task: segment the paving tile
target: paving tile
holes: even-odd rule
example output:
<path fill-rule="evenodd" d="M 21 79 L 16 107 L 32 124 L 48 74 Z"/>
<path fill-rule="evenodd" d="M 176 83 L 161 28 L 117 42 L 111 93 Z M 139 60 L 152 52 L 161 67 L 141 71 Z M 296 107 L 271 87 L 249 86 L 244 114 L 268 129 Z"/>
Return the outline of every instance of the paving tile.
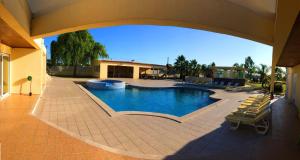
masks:
<path fill-rule="evenodd" d="M 299 121 L 294 119 L 289 115 L 294 115 L 295 109 L 281 99 L 274 105 L 277 106 L 273 113 L 274 120 L 272 124 L 274 129 L 271 134 L 262 138 L 254 133 L 253 130 L 242 129 L 235 132 L 231 132 L 224 122 L 224 117 L 229 113 L 244 99 L 252 93 L 232 93 L 217 89 L 214 90 L 218 96 L 228 100 L 219 104 L 215 107 L 208 108 L 195 117 L 182 123 L 178 123 L 165 118 L 137 115 L 123 115 L 116 117 L 110 117 L 73 82 L 74 79 L 62 78 L 54 78 L 49 82 L 45 91 L 36 116 L 45 121 L 49 121 L 62 128 L 79 136 L 92 140 L 96 143 L 124 151 L 128 151 L 148 155 L 155 155 L 177 159 L 224 159 L 233 158 L 234 152 L 238 155 L 240 159 L 261 159 L 266 157 L 267 153 L 263 152 L 264 149 L 259 150 L 254 148 L 260 148 L 269 147 L 265 150 L 272 148 L 279 149 L 283 145 L 293 145 L 293 140 L 297 138 L 300 133 Z M 72 147 L 75 143 L 84 143 L 79 140 L 75 140 L 71 138 L 61 138 L 60 142 L 69 146 L 63 149 L 66 153 L 59 154 L 54 158 L 77 159 L 86 159 L 95 155 L 100 159 L 131 159 L 131 158 L 110 153 L 102 150 L 85 153 L 81 153 L 79 148 Z M 155 86 L 171 86 L 175 84 L 171 81 L 153 80 L 146 81 L 140 80 L 121 79 L 129 83 L 138 85 Z M 27 135 L 35 134 L 40 136 L 55 137 L 59 136 L 66 137 L 63 133 L 46 132 L 42 130 L 33 128 L 33 130 L 40 130 L 34 133 L 27 132 L 23 133 Z M 14 125 L 1 127 L 2 119 L 13 118 L 19 118 L 14 114 L 5 115 L 1 116 L 1 106 L 0 109 L 0 141 L 1 139 L 1 130 L 10 130 L 15 127 Z M 281 153 L 288 157 L 297 153 L 294 148 L 289 150 L 283 148 Z M 244 147 L 250 149 L 249 153 L 253 153 L 251 157 L 247 154 L 241 154 L 243 147 L 236 147 L 243 143 Z M 37 145 L 43 143 L 43 138 L 32 141 Z M 24 110 L 19 110 L 17 114 L 24 115 Z M 51 142 L 59 143 L 57 139 L 50 139 Z M 39 124 L 37 128 L 46 124 Z M 78 81 L 87 79 L 75 79 Z M 273 142 L 277 148 L 271 145 Z M 229 150 L 233 155 L 228 154 Z M 14 148 L 14 144 L 9 147 Z M 86 148 L 95 148 L 90 146 Z M 27 149 L 31 151 L 32 147 Z"/>

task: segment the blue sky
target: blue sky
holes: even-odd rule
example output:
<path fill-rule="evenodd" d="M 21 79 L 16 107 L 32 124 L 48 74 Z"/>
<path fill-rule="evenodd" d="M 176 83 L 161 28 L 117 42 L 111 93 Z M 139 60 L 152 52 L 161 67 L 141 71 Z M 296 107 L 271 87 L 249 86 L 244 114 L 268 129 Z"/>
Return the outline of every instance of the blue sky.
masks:
<path fill-rule="evenodd" d="M 173 63 L 178 55 L 183 54 L 188 59 L 196 59 L 201 64 L 208 64 L 212 62 L 215 62 L 217 66 L 231 66 L 236 62 L 243 63 L 246 56 L 251 56 L 254 61 L 257 65 L 263 63 L 271 66 L 272 48 L 273 47 L 245 39 L 244 39 L 228 35 L 192 29 L 175 27 L 163 26 L 135 25 L 129 25 L 127 26 L 121 26 L 93 29 L 89 30 L 95 40 L 105 45 L 107 51 L 111 59 L 116 60 L 134 60 L 140 62 L 160 64 L 166 64 L 168 56 L 170 63 Z M 50 58 L 50 44 L 52 40 L 56 40 L 57 36 L 45 38 L 48 55 Z"/>

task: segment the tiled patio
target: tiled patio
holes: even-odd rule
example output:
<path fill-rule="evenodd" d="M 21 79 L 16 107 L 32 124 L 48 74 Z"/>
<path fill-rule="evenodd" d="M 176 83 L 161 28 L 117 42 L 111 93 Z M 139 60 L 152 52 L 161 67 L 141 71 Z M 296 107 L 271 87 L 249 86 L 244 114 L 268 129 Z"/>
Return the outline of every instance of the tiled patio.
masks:
<path fill-rule="evenodd" d="M 132 158 L 111 153 L 87 144 L 82 141 L 72 137 L 59 130 L 52 127 L 30 115 L 33 106 L 37 100 L 37 96 L 33 96 L 31 97 L 23 95 L 11 95 L 11 96 L 0 101 L 0 132 L 1 154 L 1 160 L 104 160 L 113 159 L 128 160 Z"/>
<path fill-rule="evenodd" d="M 47 87 L 34 114 L 43 121 L 57 128 L 66 133 L 93 145 L 115 153 L 137 157 L 164 159 L 197 159 L 201 158 L 208 159 L 267 159 L 274 157 L 278 159 L 284 158 L 295 159 L 300 156 L 300 151 L 296 143 L 300 136 L 300 129 L 299 122 L 296 118 L 296 112 L 294 107 L 289 105 L 282 98 L 273 104 L 273 124 L 272 131 L 266 136 L 256 135 L 253 129 L 245 127 L 237 131 L 230 131 L 224 121 L 224 117 L 229 113 L 244 99 L 250 94 L 248 93 L 231 93 L 220 90 L 215 90 L 215 96 L 226 100 L 216 106 L 208 108 L 195 117 L 187 121 L 180 123 L 167 119 L 158 117 L 138 115 L 123 115 L 115 117 L 110 117 L 87 95 L 74 83 L 74 79 L 60 78 L 53 78 L 47 85 Z M 175 83 L 171 81 L 155 81 L 148 80 L 144 84 L 142 80 L 136 81 L 130 80 L 129 83 L 162 86 L 174 85 Z"/>

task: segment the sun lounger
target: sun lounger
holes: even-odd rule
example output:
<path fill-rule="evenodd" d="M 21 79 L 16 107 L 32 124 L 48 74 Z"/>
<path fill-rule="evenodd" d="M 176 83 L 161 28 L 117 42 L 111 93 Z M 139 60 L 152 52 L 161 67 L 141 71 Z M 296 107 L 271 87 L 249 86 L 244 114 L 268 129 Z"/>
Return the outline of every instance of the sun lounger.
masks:
<path fill-rule="evenodd" d="M 231 114 L 226 117 L 226 119 L 231 125 L 231 129 L 236 130 L 238 129 L 241 124 L 244 125 L 248 125 L 253 126 L 258 134 L 262 134 L 264 135 L 268 132 L 269 128 L 269 121 L 267 118 L 270 113 L 271 113 L 271 109 L 269 108 L 267 109 L 262 111 L 261 113 L 254 117 L 239 115 Z"/>
<path fill-rule="evenodd" d="M 226 117 L 226 121 L 230 123 L 231 127 L 231 129 L 235 130 L 239 128 L 240 124 L 253 126 L 258 134 L 266 134 L 269 129 L 269 121 L 268 116 L 271 112 L 271 108 L 269 107 L 270 101 L 270 100 L 269 96 L 265 96 L 261 97 L 262 96 L 257 96 L 255 97 L 248 97 L 251 98 L 257 98 L 251 103 L 243 103 L 237 108 L 238 109 L 227 116 Z"/>
<path fill-rule="evenodd" d="M 259 98 L 253 99 L 249 98 L 242 102 L 241 105 L 241 106 L 246 105 L 244 106 L 251 105 L 258 105 L 262 104 L 266 102 L 270 102 L 270 97 L 268 96 L 269 97 Z"/>

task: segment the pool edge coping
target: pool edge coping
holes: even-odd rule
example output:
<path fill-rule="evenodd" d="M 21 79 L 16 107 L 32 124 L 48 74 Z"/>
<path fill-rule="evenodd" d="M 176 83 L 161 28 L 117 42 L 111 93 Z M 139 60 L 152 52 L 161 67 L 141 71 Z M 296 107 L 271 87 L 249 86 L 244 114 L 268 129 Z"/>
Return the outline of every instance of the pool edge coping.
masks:
<path fill-rule="evenodd" d="M 228 100 L 227 99 L 223 99 L 217 98 L 214 91 L 213 91 L 206 89 L 207 90 L 213 93 L 211 97 L 212 98 L 217 100 L 217 101 L 206 106 L 202 108 L 196 110 L 181 117 L 179 117 L 167 114 L 151 112 L 133 111 L 121 111 L 117 112 L 115 111 L 108 105 L 99 98 L 97 97 L 80 84 L 77 84 L 77 86 L 93 100 L 97 105 L 111 117 L 114 117 L 122 115 L 139 115 L 150 116 L 168 119 L 179 123 L 182 123 L 194 118 L 206 110 L 210 109 L 213 107 L 217 107 L 219 104 L 224 102 Z M 179 88 L 175 86 L 171 88 Z M 133 85 L 132 85 L 130 86 L 135 86 Z M 159 88 L 164 88 L 162 87 L 161 87 Z"/>

